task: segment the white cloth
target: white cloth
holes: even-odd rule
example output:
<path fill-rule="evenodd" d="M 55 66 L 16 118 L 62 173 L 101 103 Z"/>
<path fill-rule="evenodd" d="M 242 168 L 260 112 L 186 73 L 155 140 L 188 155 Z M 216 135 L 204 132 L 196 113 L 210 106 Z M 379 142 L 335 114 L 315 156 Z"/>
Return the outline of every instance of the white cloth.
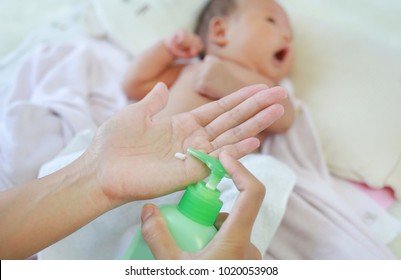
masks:
<path fill-rule="evenodd" d="M 93 40 L 87 40 L 80 43 L 45 46 L 38 49 L 21 64 L 12 88 L 4 102 L 0 128 L 0 191 L 36 178 L 40 166 L 54 157 L 72 138 L 75 134 L 86 129 L 96 129 L 98 125 L 127 104 L 127 100 L 121 89 L 121 79 L 126 68 L 128 60 L 123 53 L 106 42 Z"/>

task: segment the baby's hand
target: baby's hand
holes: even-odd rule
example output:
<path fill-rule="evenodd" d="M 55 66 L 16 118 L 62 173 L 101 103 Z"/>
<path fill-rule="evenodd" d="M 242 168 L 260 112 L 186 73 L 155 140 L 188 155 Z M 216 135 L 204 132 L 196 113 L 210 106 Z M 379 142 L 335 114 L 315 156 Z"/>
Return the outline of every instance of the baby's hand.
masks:
<path fill-rule="evenodd" d="M 181 30 L 176 32 L 171 36 L 165 40 L 165 45 L 169 51 L 174 57 L 179 58 L 192 58 L 198 55 L 203 49 L 203 44 L 199 36 L 189 31 Z"/>

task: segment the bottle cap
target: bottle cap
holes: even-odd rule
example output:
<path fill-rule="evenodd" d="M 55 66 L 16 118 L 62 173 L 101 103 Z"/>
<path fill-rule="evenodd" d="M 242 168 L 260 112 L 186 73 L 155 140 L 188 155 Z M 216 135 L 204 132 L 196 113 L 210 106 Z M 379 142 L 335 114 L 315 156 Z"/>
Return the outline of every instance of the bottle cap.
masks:
<path fill-rule="evenodd" d="M 189 148 L 188 153 L 192 155 L 206 164 L 206 165 L 211 171 L 211 173 L 209 177 L 209 180 L 205 186 L 211 189 L 214 190 L 221 181 L 223 177 L 228 177 L 227 173 L 225 169 L 219 160 L 211 156 L 197 150 Z"/>
<path fill-rule="evenodd" d="M 216 187 L 227 173 L 219 160 L 206 154 L 194 149 L 188 149 L 188 153 L 194 156 L 206 164 L 211 171 L 211 174 L 207 183 L 200 181 L 197 184 L 188 186 L 177 207 L 180 212 L 195 222 L 208 226 L 213 225 L 221 209 L 223 204 L 219 198 L 221 193 Z"/>
<path fill-rule="evenodd" d="M 186 190 L 177 207 L 180 212 L 192 220 L 200 224 L 204 225 L 209 226 L 213 225 L 221 209 L 223 204 L 219 198 L 221 193 L 218 189 L 212 190 L 206 187 L 206 182 L 201 181 L 194 185 L 190 185 Z"/>

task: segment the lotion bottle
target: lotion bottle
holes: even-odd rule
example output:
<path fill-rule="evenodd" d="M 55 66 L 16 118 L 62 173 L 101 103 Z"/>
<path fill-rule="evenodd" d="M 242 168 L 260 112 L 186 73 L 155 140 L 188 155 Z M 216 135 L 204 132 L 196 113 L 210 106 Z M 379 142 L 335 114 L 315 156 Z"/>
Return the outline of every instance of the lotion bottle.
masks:
<path fill-rule="evenodd" d="M 223 204 L 219 198 L 221 193 L 216 187 L 227 173 L 219 160 L 206 154 L 194 149 L 188 149 L 188 153 L 205 163 L 211 171 L 208 182 L 200 181 L 193 185 L 189 185 L 183 195 L 178 205 L 166 205 L 159 207 L 167 223 L 170 232 L 179 247 L 184 251 L 191 252 L 195 252 L 203 248 L 207 245 L 217 232 L 214 223 L 221 209 Z M 141 233 L 141 228 L 139 228 L 123 257 L 125 259 L 148 260 L 155 259 L 147 244 L 144 240 Z"/>

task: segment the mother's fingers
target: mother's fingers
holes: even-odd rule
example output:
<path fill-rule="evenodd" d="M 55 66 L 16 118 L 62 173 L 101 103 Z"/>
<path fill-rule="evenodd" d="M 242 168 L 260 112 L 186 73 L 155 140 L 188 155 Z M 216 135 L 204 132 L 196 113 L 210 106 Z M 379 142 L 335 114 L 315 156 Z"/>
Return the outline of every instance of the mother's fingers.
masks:
<path fill-rule="evenodd" d="M 254 259 L 261 259 L 262 257 L 260 252 L 256 247 L 255 245 L 249 242 L 249 246 L 246 253 L 245 254 L 245 259 L 253 260 Z M 224 212 L 221 212 L 218 216 L 214 224 L 215 227 L 219 230 L 222 226 L 229 216 L 229 214 Z"/>
<path fill-rule="evenodd" d="M 204 127 L 217 118 L 221 115 L 231 110 L 246 100 L 250 97 L 263 90 L 267 89 L 267 86 L 262 84 L 245 87 L 217 101 L 212 102 L 199 107 L 195 109 L 190 112 L 196 119 L 200 125 Z"/>
<path fill-rule="evenodd" d="M 211 142 L 213 149 L 215 150 L 225 145 L 234 144 L 246 138 L 251 136 L 255 136 L 267 128 L 272 124 L 284 114 L 284 107 L 280 104 L 274 104 L 260 112 L 251 118 L 240 124 L 228 130 L 223 132 L 213 140 Z"/>
<path fill-rule="evenodd" d="M 181 256 L 181 251 L 176 244 L 175 240 L 173 238 L 170 233 L 165 220 L 160 211 L 155 205 L 150 204 L 146 204 L 143 208 L 141 216 L 142 224 L 142 234 L 145 241 L 148 245 L 153 254 L 156 259 L 177 259 Z"/>
<path fill-rule="evenodd" d="M 249 242 L 253 226 L 263 200 L 265 193 L 265 188 L 261 182 L 254 176 L 239 162 L 235 160 L 226 153 L 221 153 L 220 160 L 223 165 L 233 180 L 240 193 L 235 203 L 228 219 L 224 223 L 219 232 L 222 238 L 230 238 L 237 242 L 241 240 L 244 242 Z M 232 233 L 234 232 L 238 233 L 235 235 Z M 241 231 L 235 230 L 237 229 L 241 229 Z"/>
<path fill-rule="evenodd" d="M 237 133 L 237 138 L 235 141 L 241 140 L 247 137 L 254 136 L 278 119 L 283 113 L 281 107 L 280 109 L 276 108 L 276 104 L 284 98 L 286 97 L 286 93 L 283 88 L 279 87 L 267 89 L 258 92 L 230 110 L 222 114 L 208 124 L 205 128 L 210 138 L 211 139 L 215 139 L 228 130 L 235 128 L 232 133 L 241 132 L 243 133 Z M 257 124 L 252 126 L 253 130 L 248 129 L 252 123 Z M 244 122 L 248 124 L 244 126 L 241 126 Z"/>
<path fill-rule="evenodd" d="M 255 151 L 260 146 L 260 142 L 258 138 L 254 137 L 250 137 L 240 141 L 235 142 L 235 143 L 223 145 L 224 146 L 219 147 L 213 151 L 210 155 L 215 157 L 219 157 L 219 155 L 223 150 L 227 153 L 232 157 L 236 159 L 239 159 Z"/>

